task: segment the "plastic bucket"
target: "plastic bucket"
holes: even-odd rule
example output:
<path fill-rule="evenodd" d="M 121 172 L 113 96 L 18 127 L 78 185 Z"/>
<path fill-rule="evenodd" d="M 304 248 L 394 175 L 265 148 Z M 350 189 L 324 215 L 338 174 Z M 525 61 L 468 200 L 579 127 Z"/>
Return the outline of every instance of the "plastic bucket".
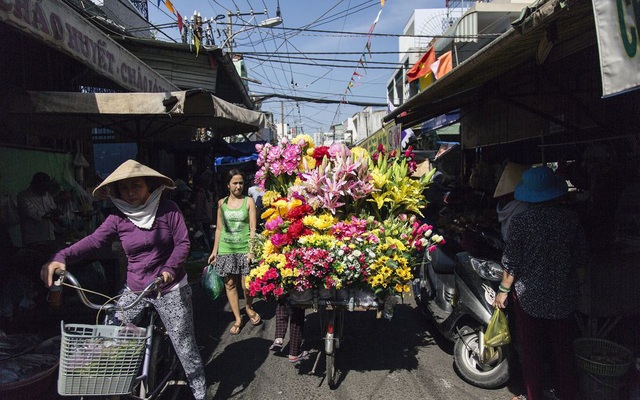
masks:
<path fill-rule="evenodd" d="M 633 354 L 629 349 L 614 342 L 602 339 L 590 338 L 581 338 L 574 341 L 573 346 L 577 364 L 580 368 L 579 373 L 580 388 L 583 400 L 619 400 L 625 381 L 625 377 L 633 360 Z"/>

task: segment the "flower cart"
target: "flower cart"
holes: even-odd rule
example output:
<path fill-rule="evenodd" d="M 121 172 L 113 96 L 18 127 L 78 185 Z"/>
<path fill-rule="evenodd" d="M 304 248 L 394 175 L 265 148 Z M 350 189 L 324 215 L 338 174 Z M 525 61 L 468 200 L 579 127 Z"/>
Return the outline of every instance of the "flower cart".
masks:
<path fill-rule="evenodd" d="M 311 308 L 322 312 L 328 382 L 332 388 L 335 384 L 335 351 L 339 346 L 344 312 L 375 309 L 390 319 L 399 296 L 409 293 L 412 279 L 412 259 L 416 251 L 426 247 L 432 250 L 443 238 L 432 234 L 431 228 L 417 219 L 426 203 L 422 194 L 432 175 L 427 174 L 418 179 L 410 178 L 416 167 L 411 149 L 401 154 L 385 152 L 382 147 L 371 156 L 362 148 L 348 148 L 343 144 L 316 147 L 310 137 L 303 135 L 276 145 L 268 144 L 257 146 L 259 153 L 256 183 L 266 189 L 263 199 L 264 230 L 252 246 L 259 262 L 246 279 L 251 295 L 268 299 L 287 298 L 290 306 Z"/>

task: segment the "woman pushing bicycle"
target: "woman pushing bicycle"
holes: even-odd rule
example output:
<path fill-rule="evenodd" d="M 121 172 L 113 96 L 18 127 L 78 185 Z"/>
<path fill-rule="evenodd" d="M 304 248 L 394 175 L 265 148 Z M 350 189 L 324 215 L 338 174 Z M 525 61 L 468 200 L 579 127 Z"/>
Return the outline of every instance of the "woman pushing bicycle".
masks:
<path fill-rule="evenodd" d="M 90 258 L 97 250 L 109 247 L 116 240 L 120 239 L 128 260 L 126 286 L 118 304 L 129 304 L 136 296 L 136 292 L 141 291 L 158 276 L 164 278 L 160 296 L 147 297 L 135 307 L 126 311 L 117 311 L 114 316 L 120 321 L 112 321 L 124 324 L 131 322 L 145 307 L 145 301 L 155 308 L 167 330 L 196 400 L 204 399 L 206 390 L 204 370 L 200 354 L 196 345 L 191 297 L 192 293 L 183 264 L 188 257 L 190 246 L 188 231 L 182 214 L 176 203 L 161 196 L 164 189 L 175 189 L 173 180 L 134 160 L 128 160 L 121 165 L 92 192 L 97 197 L 110 197 L 118 211 L 110 216 L 91 234 L 73 245 L 58 252 L 41 268 L 41 278 L 49 288 L 52 284 L 54 271 Z"/>

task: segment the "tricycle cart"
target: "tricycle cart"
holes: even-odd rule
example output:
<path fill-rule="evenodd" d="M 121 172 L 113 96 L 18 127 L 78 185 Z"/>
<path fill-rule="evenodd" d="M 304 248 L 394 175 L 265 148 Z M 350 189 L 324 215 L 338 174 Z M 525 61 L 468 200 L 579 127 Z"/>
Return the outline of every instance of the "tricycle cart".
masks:
<path fill-rule="evenodd" d="M 324 353 L 326 360 L 326 376 L 329 387 L 334 390 L 337 386 L 336 354 L 341 344 L 345 312 L 376 310 L 378 319 L 382 315 L 383 301 L 377 298 L 371 290 L 340 289 L 328 289 L 310 290 L 290 293 L 288 301 L 290 306 L 311 309 L 315 312 L 320 312 L 320 328 L 324 343 L 324 352 L 318 352 L 311 374 L 315 373 L 320 356 Z"/>

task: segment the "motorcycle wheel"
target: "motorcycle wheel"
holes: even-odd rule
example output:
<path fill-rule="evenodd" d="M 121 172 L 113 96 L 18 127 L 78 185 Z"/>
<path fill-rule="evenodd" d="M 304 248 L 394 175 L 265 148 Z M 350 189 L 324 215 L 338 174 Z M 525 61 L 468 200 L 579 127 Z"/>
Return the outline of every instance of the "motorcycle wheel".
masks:
<path fill-rule="evenodd" d="M 510 369 L 508 355 L 505 346 L 497 348 L 498 356 L 495 361 L 488 363 L 481 363 L 478 358 L 479 337 L 476 331 L 466 325 L 460 331 L 461 336 L 457 338 L 454 347 L 454 360 L 456 369 L 464 380 L 469 383 L 480 388 L 493 389 L 503 386 L 510 379 Z"/>

